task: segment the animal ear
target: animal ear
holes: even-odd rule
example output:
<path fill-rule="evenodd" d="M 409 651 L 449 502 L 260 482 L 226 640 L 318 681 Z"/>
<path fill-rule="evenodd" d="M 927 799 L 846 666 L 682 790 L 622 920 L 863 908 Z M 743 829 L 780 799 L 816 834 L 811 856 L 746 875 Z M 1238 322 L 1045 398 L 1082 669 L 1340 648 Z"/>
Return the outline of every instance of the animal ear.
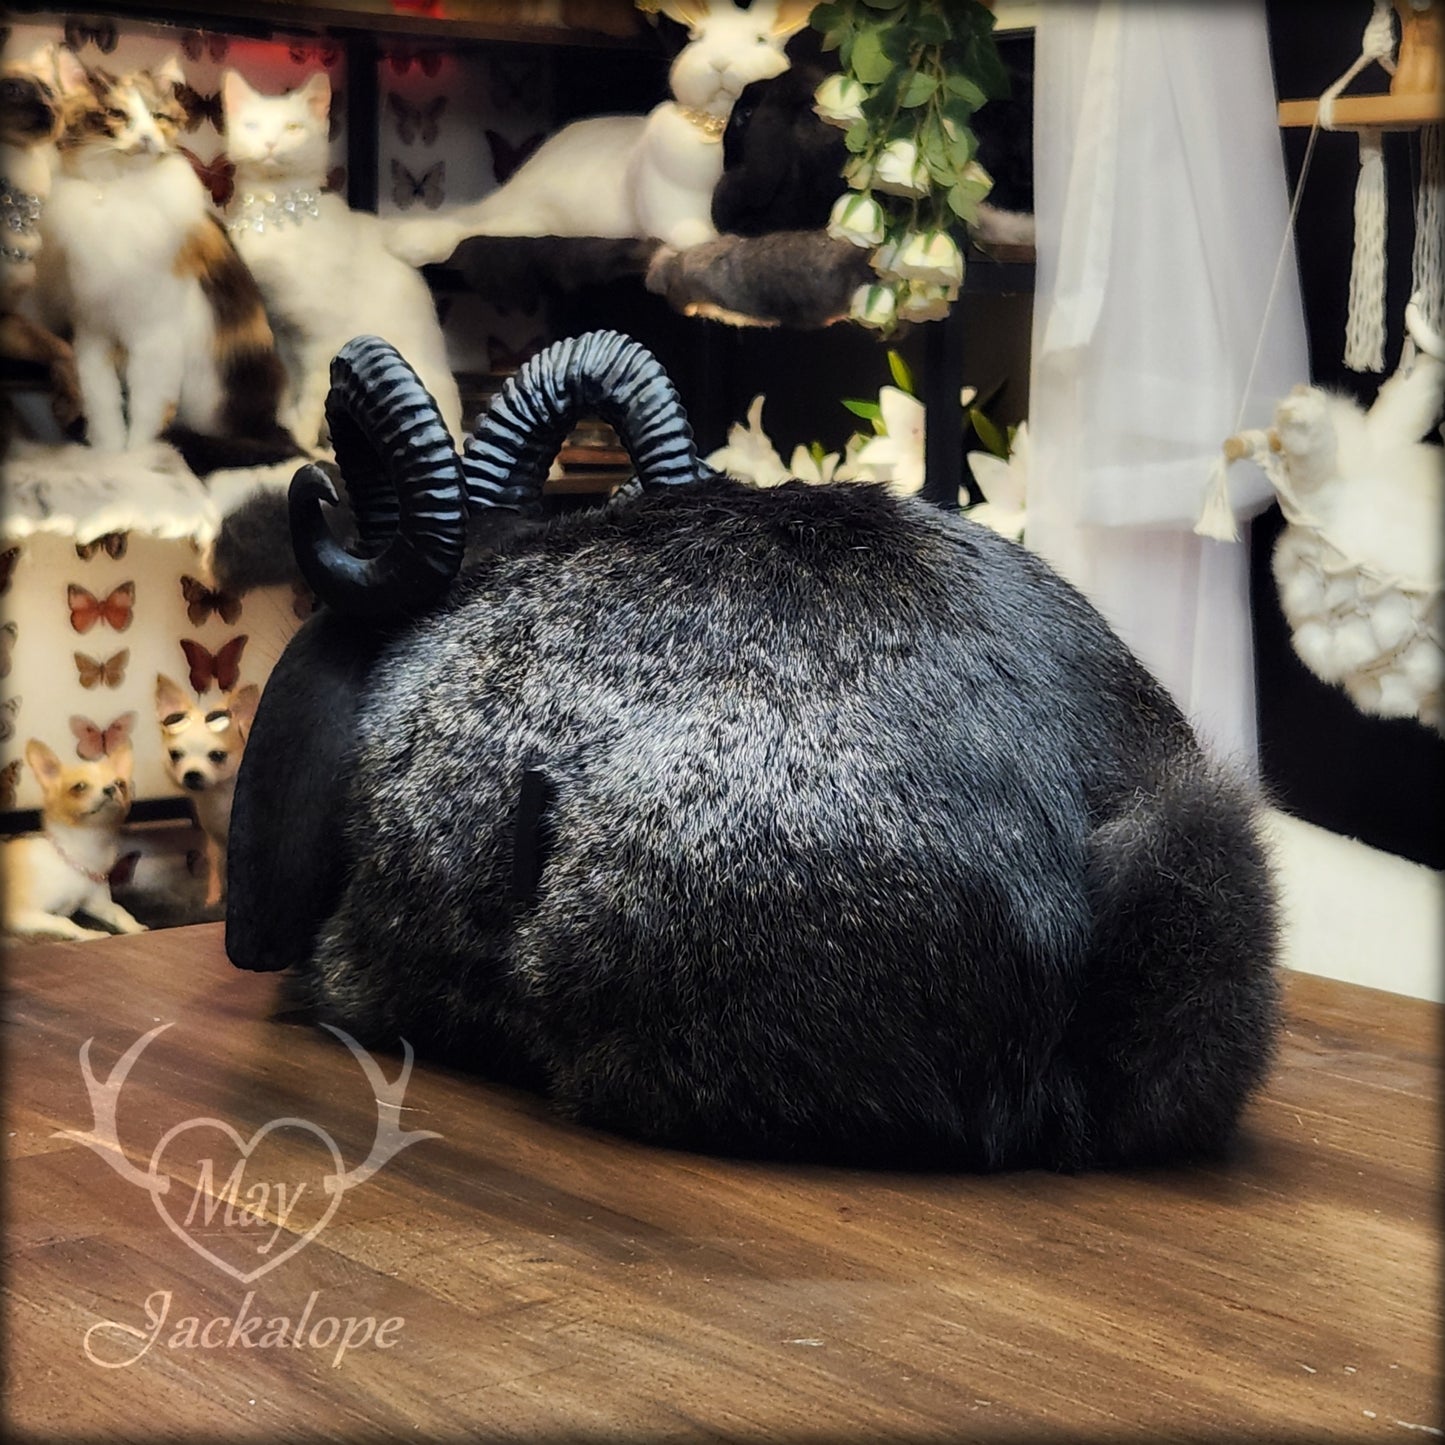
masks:
<path fill-rule="evenodd" d="M 91 78 L 76 52 L 66 47 L 56 47 L 54 53 L 54 73 L 62 94 L 71 95 L 91 89 Z"/>
<path fill-rule="evenodd" d="M 177 713 L 189 713 L 194 704 L 192 700 L 178 684 L 168 677 L 158 673 L 156 678 L 155 701 L 157 720 L 163 720 Z"/>
<path fill-rule="evenodd" d="M 113 747 L 107 755 L 115 773 L 119 777 L 129 781 L 133 772 L 133 750 L 129 740 L 125 740 Z"/>
<path fill-rule="evenodd" d="M 51 748 L 38 739 L 32 739 L 27 742 L 25 754 L 26 759 L 37 779 L 46 790 L 59 778 L 62 767 L 61 759 Z"/>
<path fill-rule="evenodd" d="M 257 94 L 236 70 L 229 68 L 222 73 L 221 84 L 224 111 L 229 114 L 245 105 L 249 101 L 256 98 Z"/>
<path fill-rule="evenodd" d="M 676 22 L 685 26 L 695 35 L 698 29 L 712 14 L 712 8 L 707 0 L 642 0 L 640 8 L 655 13 L 659 13 Z"/>
<path fill-rule="evenodd" d="M 227 706 L 233 721 L 244 738 L 251 728 L 260 699 L 260 689 L 257 684 L 251 683 L 230 693 L 227 700 Z"/>
<path fill-rule="evenodd" d="M 174 88 L 185 82 L 185 76 L 177 54 L 172 52 L 161 65 L 152 71 L 153 76 L 160 81 L 168 83 Z"/>
<path fill-rule="evenodd" d="M 305 100 L 312 115 L 318 120 L 326 120 L 329 114 L 331 90 L 329 77 L 325 71 L 317 71 L 308 80 L 299 93 Z"/>
<path fill-rule="evenodd" d="M 776 12 L 769 25 L 770 32 L 774 37 L 784 38 L 792 36 L 807 27 L 810 14 L 815 6 L 815 0 L 777 0 L 772 7 Z M 763 0 L 756 0 L 751 12 L 759 10 Z"/>

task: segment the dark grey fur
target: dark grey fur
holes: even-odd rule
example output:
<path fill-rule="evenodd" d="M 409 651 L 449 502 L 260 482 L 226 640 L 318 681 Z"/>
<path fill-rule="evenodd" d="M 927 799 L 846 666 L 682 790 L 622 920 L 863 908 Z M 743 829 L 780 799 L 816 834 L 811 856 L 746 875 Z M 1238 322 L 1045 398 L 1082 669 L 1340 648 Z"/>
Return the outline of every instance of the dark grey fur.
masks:
<path fill-rule="evenodd" d="M 748 488 L 716 478 L 640 495 L 606 510 L 522 525 L 473 564 L 434 613 L 378 633 L 321 612 L 272 678 L 248 748 L 233 828 L 249 836 L 230 893 L 250 912 L 230 934 L 248 967 L 298 962 L 294 985 L 322 1017 L 379 1044 L 404 1036 L 432 1055 L 542 1088 L 572 1117 L 666 1144 L 750 1154 L 983 1168 L 1115 1164 L 1219 1149 L 1266 1070 L 1277 1024 L 1275 904 L 1249 792 L 1207 762 L 1181 713 L 1087 602 L 1034 555 L 968 522 L 870 486 Z M 535 901 L 513 898 L 517 799 L 528 768 L 550 784 Z M 272 701 L 305 678 L 311 702 Z M 270 845 L 287 847 L 286 868 L 267 874 Z"/>

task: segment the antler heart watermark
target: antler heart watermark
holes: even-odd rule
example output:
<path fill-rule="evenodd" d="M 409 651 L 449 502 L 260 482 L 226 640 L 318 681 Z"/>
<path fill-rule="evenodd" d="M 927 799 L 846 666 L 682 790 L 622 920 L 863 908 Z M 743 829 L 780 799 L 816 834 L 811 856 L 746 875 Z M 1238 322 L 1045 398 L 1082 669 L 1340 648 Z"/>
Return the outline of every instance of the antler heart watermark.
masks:
<path fill-rule="evenodd" d="M 285 1262 L 314 1240 L 333 1216 L 345 1193 L 371 1177 L 402 1149 L 423 1140 L 443 1137 L 432 1130 L 402 1130 L 399 1118 L 413 1063 L 413 1048 L 403 1040 L 404 1062 L 396 1081 L 390 1081 L 366 1050 L 342 1030 L 325 1025 L 355 1056 L 374 1094 L 378 1112 L 377 1132 L 367 1159 L 349 1171 L 331 1134 L 307 1119 L 288 1117 L 270 1120 L 245 1139 L 230 1123 L 206 1116 L 177 1123 L 161 1137 L 142 1170 L 128 1157 L 119 1140 L 116 1117 L 121 1089 L 138 1059 L 152 1041 L 172 1025 L 167 1023 L 150 1030 L 126 1051 L 103 1082 L 97 1078 L 90 1061 L 91 1038 L 80 1048 L 79 1061 L 94 1115 L 91 1131 L 60 1130 L 53 1136 L 77 1139 L 105 1159 L 126 1181 L 147 1191 L 166 1226 L 192 1250 L 239 1282 L 247 1285 Z M 316 1184 L 327 1202 L 304 1229 L 291 1219 L 311 1182 L 294 1178 L 247 1177 L 261 1147 L 284 1130 L 304 1132 L 321 1147 L 330 1166 Z M 229 1150 L 198 1155 L 192 1181 L 164 1167 L 168 1151 L 180 1155 L 183 1138 L 193 1144 L 208 1130 Z M 209 1246 L 203 1232 L 206 1228 L 239 1240 L 240 1264 Z M 190 1187 L 190 1194 L 171 1189 L 175 1183 Z M 277 1250 L 283 1236 L 291 1241 Z"/>

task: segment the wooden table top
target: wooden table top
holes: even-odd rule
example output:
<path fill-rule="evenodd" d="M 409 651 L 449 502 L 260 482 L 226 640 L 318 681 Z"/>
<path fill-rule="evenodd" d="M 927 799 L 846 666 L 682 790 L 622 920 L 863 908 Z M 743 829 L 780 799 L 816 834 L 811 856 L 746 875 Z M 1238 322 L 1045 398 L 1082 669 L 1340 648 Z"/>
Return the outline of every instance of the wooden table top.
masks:
<path fill-rule="evenodd" d="M 7 1405 L 9 1436 L 165 1440 L 437 1438 L 822 1440 L 1365 1439 L 1439 1435 L 1439 1210 L 1437 1008 L 1390 995 L 1297 975 L 1288 978 L 1288 1026 L 1273 1082 L 1249 1112 L 1237 1158 L 1207 1167 L 1086 1175 L 905 1175 L 726 1161 L 653 1149 L 553 1120 L 540 1100 L 418 1061 L 401 1108 L 379 1108 L 361 1064 L 330 1034 L 275 1016 L 277 980 L 231 969 L 215 925 L 93 943 L 40 945 L 11 953 L 6 1001 Z M 378 1135 L 378 1118 L 434 1133 L 328 1195 L 324 1178 L 356 1170 Z M 133 1042 L 163 1023 L 121 1084 L 111 1070 Z M 77 1054 L 91 1036 L 97 1122 Z M 92 1148 L 69 1134 L 93 1129 L 116 1142 Z M 391 1080 L 400 1060 L 376 1059 Z"/>

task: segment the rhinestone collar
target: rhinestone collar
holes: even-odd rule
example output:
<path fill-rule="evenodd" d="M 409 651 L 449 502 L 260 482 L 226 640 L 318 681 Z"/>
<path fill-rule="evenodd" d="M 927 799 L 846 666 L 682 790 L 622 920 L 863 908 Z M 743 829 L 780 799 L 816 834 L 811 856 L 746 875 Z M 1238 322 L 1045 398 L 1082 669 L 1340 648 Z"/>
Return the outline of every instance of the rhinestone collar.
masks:
<path fill-rule="evenodd" d="M 0 229 L 22 235 L 32 235 L 37 232 L 43 204 L 40 197 L 23 191 L 11 185 L 9 181 L 0 176 Z"/>
<path fill-rule="evenodd" d="M 705 111 L 679 105 L 678 109 L 683 118 L 703 134 L 704 138 L 710 142 L 719 142 L 727 125 L 727 117 L 715 115 Z"/>
<path fill-rule="evenodd" d="M 46 837 L 62 860 L 75 871 L 83 875 L 96 884 L 108 883 L 110 870 L 101 871 L 93 870 L 71 857 L 56 839 L 47 832 Z"/>
<path fill-rule="evenodd" d="M 309 219 L 320 219 L 319 201 L 323 193 L 319 188 L 299 187 L 285 192 L 265 191 L 245 191 L 239 195 L 239 210 L 227 223 L 229 232 L 250 230 L 258 233 L 283 229 L 289 224 L 299 226 Z"/>

